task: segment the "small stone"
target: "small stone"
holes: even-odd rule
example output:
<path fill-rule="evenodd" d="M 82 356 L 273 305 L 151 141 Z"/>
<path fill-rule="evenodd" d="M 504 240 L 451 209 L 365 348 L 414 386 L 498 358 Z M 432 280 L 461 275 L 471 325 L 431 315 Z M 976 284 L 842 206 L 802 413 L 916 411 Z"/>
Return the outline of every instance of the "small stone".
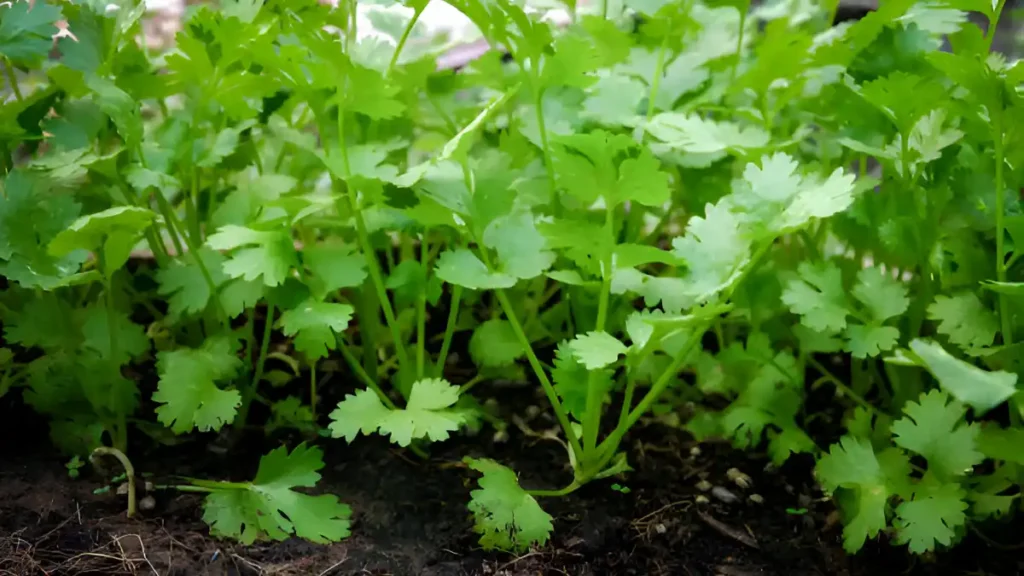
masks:
<path fill-rule="evenodd" d="M 691 448 L 689 452 L 691 457 L 699 457 L 702 453 L 702 452 L 699 446 L 695 446 Z"/>
<path fill-rule="evenodd" d="M 739 501 L 738 497 L 726 488 L 718 486 L 714 486 L 711 491 L 711 495 L 722 502 L 728 504 L 735 503 Z"/>
<path fill-rule="evenodd" d="M 509 435 L 506 430 L 502 429 L 495 432 L 493 436 L 493 443 L 500 444 L 508 441 Z"/>
<path fill-rule="evenodd" d="M 536 417 L 541 411 L 540 407 L 535 405 L 529 405 L 526 410 L 526 415 L 527 419 L 532 419 Z"/>
<path fill-rule="evenodd" d="M 667 528 L 663 523 L 659 523 L 655 525 L 655 532 L 659 534 L 664 534 L 667 532 Z"/>
<path fill-rule="evenodd" d="M 116 490 L 116 494 L 121 496 L 126 495 L 128 494 L 129 490 L 128 484 L 126 483 L 121 483 Z"/>
<path fill-rule="evenodd" d="M 713 485 L 708 481 L 706 480 L 702 480 L 696 484 L 696 488 L 702 492 L 706 492 L 712 489 Z"/>
<path fill-rule="evenodd" d="M 726 473 L 727 478 L 739 487 L 745 489 L 749 488 L 753 483 L 751 477 L 736 468 L 730 468 Z"/>
<path fill-rule="evenodd" d="M 764 499 L 761 495 L 754 493 L 755 494 L 750 494 L 748 498 L 752 503 L 759 504 L 759 505 L 764 503 Z"/>
<path fill-rule="evenodd" d="M 697 495 L 695 498 L 695 503 L 699 505 L 706 505 L 710 503 L 710 499 L 703 495 Z"/>
<path fill-rule="evenodd" d="M 153 510 L 155 508 L 156 504 L 155 498 L 152 496 L 146 496 L 139 501 L 138 504 L 139 509 L 145 511 Z"/>
<path fill-rule="evenodd" d="M 145 486 L 145 490 L 147 493 L 153 491 L 154 489 L 154 484 L 150 481 L 146 480 L 144 486 Z"/>

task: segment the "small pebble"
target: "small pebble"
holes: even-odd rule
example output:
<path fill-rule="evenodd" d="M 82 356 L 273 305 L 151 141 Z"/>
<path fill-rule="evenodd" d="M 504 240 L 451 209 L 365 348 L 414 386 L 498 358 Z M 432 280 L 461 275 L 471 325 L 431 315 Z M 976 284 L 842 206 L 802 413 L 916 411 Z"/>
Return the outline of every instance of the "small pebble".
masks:
<path fill-rule="evenodd" d="M 724 503 L 731 504 L 739 501 L 738 497 L 726 488 L 718 486 L 714 486 L 711 491 L 712 496 Z"/>
<path fill-rule="evenodd" d="M 528 419 L 535 418 L 541 411 L 540 407 L 535 405 L 529 405 L 526 410 L 526 415 Z"/>
<path fill-rule="evenodd" d="M 146 492 L 150 492 L 154 490 L 154 484 L 150 481 L 147 480 L 145 483 L 145 490 Z"/>
<path fill-rule="evenodd" d="M 667 532 L 667 528 L 663 523 L 659 523 L 655 525 L 655 532 L 659 534 L 664 534 Z"/>
<path fill-rule="evenodd" d="M 753 483 L 751 477 L 736 468 L 730 468 L 726 474 L 727 478 L 739 487 L 745 489 L 749 488 Z"/>
<path fill-rule="evenodd" d="M 493 443 L 500 444 L 505 442 L 510 438 L 506 430 L 502 429 L 495 432 L 493 436 Z"/>
<path fill-rule="evenodd" d="M 129 491 L 129 488 L 127 483 L 121 483 L 116 490 L 116 494 L 119 495 L 124 496 L 122 495 L 127 495 Z"/>
<path fill-rule="evenodd" d="M 155 498 L 152 496 L 146 496 L 139 501 L 138 504 L 139 509 L 145 511 L 153 510 L 155 508 L 156 504 Z"/>
<path fill-rule="evenodd" d="M 709 481 L 705 480 L 702 480 L 696 484 L 696 488 L 702 492 L 706 492 L 712 489 L 713 485 Z"/>
<path fill-rule="evenodd" d="M 699 446 L 695 446 L 691 448 L 689 452 L 691 457 L 699 457 L 702 453 L 702 452 Z"/>
<path fill-rule="evenodd" d="M 756 504 L 763 504 L 764 502 L 764 498 L 760 495 L 755 493 L 749 495 L 748 499 L 752 502 Z"/>
<path fill-rule="evenodd" d="M 706 505 L 710 503 L 710 499 L 703 495 L 697 495 L 695 498 L 695 503 L 699 505 Z"/>

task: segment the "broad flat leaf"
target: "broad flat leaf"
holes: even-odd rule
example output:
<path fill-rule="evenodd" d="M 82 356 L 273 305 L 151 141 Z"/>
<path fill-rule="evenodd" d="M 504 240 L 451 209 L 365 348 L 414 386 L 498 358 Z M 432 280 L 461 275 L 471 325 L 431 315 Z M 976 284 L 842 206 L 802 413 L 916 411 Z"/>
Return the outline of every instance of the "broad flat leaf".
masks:
<path fill-rule="evenodd" d="M 497 251 L 501 272 L 516 278 L 527 279 L 537 277 L 552 266 L 556 255 L 546 249 L 546 239 L 536 228 L 533 215 L 528 212 L 519 213 L 497 218 L 488 225 L 483 235 L 484 244 Z"/>
<path fill-rule="evenodd" d="M 957 483 L 944 483 L 916 491 L 913 500 L 901 503 L 896 510 L 897 517 L 894 521 L 900 543 L 907 544 L 910 551 L 916 554 L 921 554 L 935 549 L 937 544 L 950 545 L 956 535 L 955 529 L 965 524 L 967 504 L 964 500 L 965 494 Z"/>
<path fill-rule="evenodd" d="M 820 262 L 814 263 L 804 261 L 798 267 L 799 279 L 790 280 L 782 295 L 782 300 L 792 312 L 801 316 L 801 323 L 811 330 L 828 333 L 842 330 L 846 325 L 846 317 L 849 313 L 846 304 L 841 272 L 833 262 Z"/>
<path fill-rule="evenodd" d="M 329 350 L 334 350 L 337 346 L 336 336 L 347 328 L 354 312 L 354 308 L 347 304 L 309 300 L 294 308 L 284 311 L 279 320 L 279 325 L 285 335 L 295 337 L 295 348 L 311 359 L 325 358 Z"/>
<path fill-rule="evenodd" d="M 673 254 L 687 263 L 688 272 L 684 279 L 683 295 L 689 302 L 680 307 L 670 306 L 664 308 L 666 313 L 678 313 L 679 309 L 708 299 L 729 286 L 737 279 L 750 258 L 750 242 L 741 234 L 741 222 L 723 201 L 716 205 L 706 204 L 704 217 L 694 216 L 687 222 L 686 235 L 672 240 Z M 677 287 L 669 286 L 672 292 L 679 293 Z M 654 306 L 657 302 L 648 302 L 648 306 Z"/>
<path fill-rule="evenodd" d="M 128 314 L 115 310 L 113 315 L 116 347 L 116 355 L 112 355 L 110 332 L 110 318 L 105 305 L 100 304 L 91 306 L 84 311 L 84 321 L 82 325 L 82 331 L 85 339 L 84 346 L 98 353 L 100 357 L 112 361 L 118 365 L 122 365 L 146 352 L 149 347 L 149 340 L 142 326 L 131 321 Z"/>
<path fill-rule="evenodd" d="M 445 282 L 475 290 L 490 290 L 513 287 L 516 283 L 516 278 L 504 273 L 489 271 L 486 265 L 469 250 L 460 248 L 455 250 L 448 250 L 441 254 L 436 265 L 436 275 Z"/>
<path fill-rule="evenodd" d="M 477 366 L 484 367 L 498 367 L 510 365 L 523 356 L 525 352 L 511 325 L 507 320 L 499 319 L 491 319 L 480 324 L 474 331 L 469 344 L 470 355 Z"/>
<path fill-rule="evenodd" d="M 864 358 L 878 356 L 881 352 L 892 350 L 897 344 L 899 337 L 899 331 L 896 327 L 886 326 L 852 324 L 847 327 L 845 334 L 847 341 L 847 348 L 854 358 Z"/>
<path fill-rule="evenodd" d="M 318 244 L 302 249 L 302 259 L 307 268 L 311 271 L 318 282 L 313 294 L 321 298 L 342 288 L 361 286 L 367 275 L 365 258 L 354 250 L 349 244 Z"/>
<path fill-rule="evenodd" d="M 621 202 L 629 200 L 634 201 L 646 206 L 663 206 L 670 198 L 669 175 L 660 170 L 660 162 L 649 152 L 645 150 L 637 157 L 624 160 L 619 167 L 619 178 L 617 188 L 617 201 Z"/>
<path fill-rule="evenodd" d="M 939 478 L 948 478 L 968 474 L 972 467 L 984 461 L 984 455 L 977 449 L 978 425 L 964 422 L 966 410 L 959 402 L 950 399 L 945 392 L 933 390 L 921 397 L 917 403 L 911 402 L 904 407 L 905 417 L 893 423 L 891 428 L 895 443 L 926 458 L 929 471 L 939 474 Z"/>
<path fill-rule="evenodd" d="M 207 238 L 207 245 L 216 250 L 234 250 L 222 267 L 224 273 L 231 278 L 239 278 L 249 281 L 260 279 L 267 286 L 277 286 L 283 283 L 293 268 L 299 264 L 293 241 L 289 234 L 283 231 L 259 231 L 240 226 L 228 225 L 221 228 L 214 234 Z"/>
<path fill-rule="evenodd" d="M 158 293 L 168 297 L 169 313 L 174 316 L 198 313 L 204 310 L 208 304 L 212 295 L 207 281 L 193 254 L 175 258 L 170 267 L 157 271 L 157 279 L 159 283 Z M 221 270 L 225 259 L 220 253 L 202 246 L 197 253 L 201 259 L 215 286 L 221 286 L 227 279 Z"/>
<path fill-rule="evenodd" d="M 852 290 L 853 296 L 866 306 L 871 313 L 873 319 L 880 322 L 901 314 L 906 311 L 909 305 L 906 286 L 901 282 L 883 273 L 877 268 L 864 268 L 858 273 L 857 281 Z"/>
<path fill-rule="evenodd" d="M 184 348 L 158 353 L 157 358 L 157 369 L 160 377 L 157 389 L 152 396 L 154 402 L 161 405 L 156 408 L 157 419 L 177 434 L 187 433 L 194 429 L 202 431 L 219 430 L 223 425 L 232 421 L 241 402 L 241 396 L 238 390 L 222 390 L 215 382 L 228 380 L 236 375 L 243 365 L 236 352 L 236 343 L 224 337 L 208 338 L 199 349 Z"/>
<path fill-rule="evenodd" d="M 4 6 L 0 6 L 0 53 L 16 63 L 31 66 L 36 65 L 46 58 L 53 45 L 52 36 L 57 33 L 56 23 L 61 17 L 61 7 L 44 2 L 34 3 L 23 1 L 15 1 Z"/>
<path fill-rule="evenodd" d="M 910 348 L 920 360 L 922 366 L 929 370 L 943 388 L 958 400 L 975 409 L 976 413 L 982 414 L 1001 404 L 1016 393 L 1017 375 L 1001 371 L 987 371 L 958 359 L 951 355 L 938 343 L 920 339 L 916 339 L 910 343 Z"/>
<path fill-rule="evenodd" d="M 365 436 L 376 432 L 381 422 L 387 415 L 389 411 L 373 391 L 364 389 L 348 395 L 338 405 L 330 415 L 331 422 L 329 426 L 332 436 L 336 438 L 344 437 L 350 444 L 361 431 Z"/>
<path fill-rule="evenodd" d="M 483 474 L 479 481 L 480 488 L 471 492 L 471 500 L 468 506 L 475 519 L 474 529 L 480 536 L 479 544 L 486 549 L 499 549 L 522 552 L 534 545 L 542 545 L 546 543 L 553 528 L 552 517 L 545 512 L 533 497 L 520 487 L 515 474 L 512 470 L 488 459 L 475 459 L 467 457 L 463 460 L 469 467 Z"/>
<path fill-rule="evenodd" d="M 148 227 L 156 216 L 152 211 L 137 207 L 119 206 L 78 218 L 66 229 L 53 238 L 48 247 L 49 252 L 56 256 L 64 256 L 75 250 L 102 250 L 106 258 L 106 268 L 103 272 L 109 276 L 126 262 L 132 248 L 143 230 Z"/>
<path fill-rule="evenodd" d="M 235 279 L 226 283 L 220 291 L 219 297 L 221 304 L 228 316 L 234 318 L 242 314 L 245 310 L 253 308 L 263 296 L 265 288 L 262 282 Z"/>
<path fill-rule="evenodd" d="M 192 481 L 210 491 L 204 502 L 203 518 L 210 526 L 212 535 L 236 539 L 249 546 L 261 538 L 282 541 L 294 535 L 321 544 L 338 541 L 349 536 L 351 509 L 332 495 L 312 496 L 293 489 L 314 487 L 320 478 L 319 470 L 324 466 L 320 449 L 302 443 L 289 453 L 286 447 L 279 447 L 261 458 L 255 480 L 247 483 L 222 484 L 214 481 Z"/>
<path fill-rule="evenodd" d="M 125 146 L 131 148 L 141 143 L 143 135 L 143 125 L 139 103 L 133 100 L 131 96 L 110 80 L 102 77 L 90 74 L 86 79 L 86 85 L 94 94 L 94 101 L 102 111 L 110 117 L 125 143 Z"/>
<path fill-rule="evenodd" d="M 968 352 L 991 346 L 999 329 L 999 323 L 994 313 L 984 305 L 974 292 L 962 292 L 952 296 L 938 295 L 927 310 L 929 319 L 939 321 L 938 332 L 947 336 L 951 342 Z"/>
<path fill-rule="evenodd" d="M 761 129 L 753 126 L 743 127 L 735 123 L 707 120 L 699 116 L 672 112 L 666 112 L 653 117 L 645 128 L 650 135 L 675 149 L 692 154 L 708 154 L 729 151 L 743 151 L 767 147 L 769 141 L 769 135 Z"/>
<path fill-rule="evenodd" d="M 465 421 L 465 416 L 462 412 L 450 409 L 458 400 L 459 388 L 442 379 L 425 379 L 415 382 L 412 386 L 408 402 L 405 409 L 391 411 L 380 421 L 379 433 L 390 435 L 391 441 L 401 446 L 408 446 L 414 438 L 427 438 L 431 441 L 443 441 L 449 437 L 449 433 L 458 429 Z"/>
<path fill-rule="evenodd" d="M 569 343 L 569 348 L 578 361 L 584 365 L 587 370 L 597 370 L 617 361 L 619 356 L 625 354 L 628 349 L 624 344 L 613 336 L 603 331 L 593 331 L 585 334 L 579 335 Z"/>

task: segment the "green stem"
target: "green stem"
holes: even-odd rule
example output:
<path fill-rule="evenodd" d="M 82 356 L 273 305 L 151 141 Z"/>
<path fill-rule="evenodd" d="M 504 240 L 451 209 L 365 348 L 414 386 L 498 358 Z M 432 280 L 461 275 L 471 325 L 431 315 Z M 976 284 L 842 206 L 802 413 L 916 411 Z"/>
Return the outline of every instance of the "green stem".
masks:
<path fill-rule="evenodd" d="M 400 55 L 420 17 L 429 3 L 429 0 L 416 8 L 412 17 L 400 37 L 388 66 L 385 77 L 390 76 L 399 59 Z"/>
<path fill-rule="evenodd" d="M 484 377 L 480 374 L 478 374 L 472 378 L 461 386 L 458 391 L 459 397 L 467 393 L 474 387 L 481 382 L 484 381 Z"/>
<path fill-rule="evenodd" d="M 345 132 L 345 117 L 343 106 L 339 105 L 337 122 L 339 147 L 346 179 L 346 196 L 349 200 L 349 206 L 355 223 L 358 240 L 366 261 L 367 267 L 387 324 L 390 330 L 401 368 L 408 366 L 408 356 L 401 335 L 400 328 L 396 320 L 393 308 L 387 293 L 379 263 L 376 257 L 356 195 L 356 191 L 347 185 L 347 177 L 350 173 L 350 169 Z"/>
<path fill-rule="evenodd" d="M 601 387 L 597 385 L 598 372 L 588 372 L 588 385 L 584 418 L 584 440 L 583 447 L 586 454 L 593 454 L 597 444 L 597 437 L 599 432 L 603 400 Z M 595 330 L 603 333 L 606 324 L 609 304 L 612 275 L 612 267 L 611 250 L 602 264 L 603 272 L 603 279 L 600 291 L 597 317 Z M 604 228 L 606 237 L 612 237 L 614 228 L 614 206 L 608 205 L 605 211 L 606 215 Z"/>
<path fill-rule="evenodd" d="M 316 362 L 312 361 L 310 367 L 310 407 L 314 424 L 316 421 L 317 408 L 318 400 L 318 394 L 316 376 Z"/>
<path fill-rule="evenodd" d="M 988 28 L 986 32 L 985 40 L 986 52 L 991 51 L 991 46 L 994 40 L 1000 18 L 1005 4 L 1005 0 L 999 0 L 997 3 L 993 12 L 993 17 L 990 19 Z"/>
<path fill-rule="evenodd" d="M 555 178 L 555 174 L 545 123 L 545 118 L 543 108 L 543 89 L 536 89 L 535 106 L 535 112 L 541 144 L 545 168 L 546 170 L 552 207 L 555 216 L 559 216 L 561 212 L 561 204 L 557 189 Z"/>
<path fill-rule="evenodd" d="M 436 376 L 443 377 L 445 367 L 450 347 L 457 322 L 460 307 L 460 303 L 462 292 L 462 287 L 457 285 L 453 285 L 452 290 L 449 310 L 442 344 L 435 368 Z"/>
<path fill-rule="evenodd" d="M 242 392 L 242 404 L 235 418 L 235 425 L 244 426 L 248 416 L 249 409 L 253 396 L 258 393 L 258 386 L 263 377 L 272 333 L 275 308 L 275 303 L 272 296 L 268 296 L 264 328 L 258 356 L 252 381 L 249 387 Z"/>
<path fill-rule="evenodd" d="M 1004 250 L 1005 222 L 1004 157 L 1004 140 L 1002 130 L 1002 110 L 995 112 L 993 125 L 995 146 L 995 161 L 996 215 L 995 219 L 996 249 L 996 272 L 998 281 L 1005 282 L 1007 277 L 1007 268 Z M 1005 294 L 999 293 L 998 298 L 1002 337 L 1004 345 L 1010 345 L 1014 342 L 1010 314 Z"/>
<path fill-rule="evenodd" d="M 553 408 L 556 416 L 569 442 L 577 463 L 582 462 L 583 451 L 579 441 L 568 420 L 567 414 L 556 393 L 519 322 L 511 303 L 503 290 L 496 290 L 495 294 L 516 336 L 526 352 L 528 361 L 541 384 L 547 397 Z M 482 250 L 486 260 L 490 260 Z M 488 263 L 488 268 L 492 267 Z"/>
<path fill-rule="evenodd" d="M 3 56 L 0 60 L 3 65 L 5 76 L 6 76 L 13 93 L 18 101 L 22 101 L 23 97 L 12 65 L 9 59 Z"/>
<path fill-rule="evenodd" d="M 347 343 L 338 334 L 337 339 L 338 347 L 341 352 L 343 357 L 358 379 L 362 381 L 369 389 L 375 392 L 383 404 L 389 409 L 394 410 L 397 408 L 390 398 L 383 392 L 374 379 L 370 377 L 358 360 L 350 350 Z"/>
<path fill-rule="evenodd" d="M 552 490 L 527 490 L 526 492 L 530 495 L 536 497 L 558 497 L 567 495 L 579 489 L 583 484 L 577 481 L 573 481 L 572 483 L 562 489 Z"/>
<path fill-rule="evenodd" d="M 128 498 L 127 517 L 131 518 L 135 515 L 137 506 L 136 499 L 135 472 L 133 465 L 123 451 L 116 448 L 106 447 L 99 447 L 94 449 L 90 456 L 90 460 L 95 464 L 98 457 L 105 456 L 111 456 L 117 459 L 124 469 L 126 478 L 128 485 Z"/>
<path fill-rule="evenodd" d="M 185 198 L 186 214 L 188 229 L 188 235 L 191 236 L 191 245 L 198 245 L 202 244 L 202 239 L 198 209 L 199 177 L 199 168 L 193 168 L 191 179 L 191 187 L 189 195 Z"/>
<path fill-rule="evenodd" d="M 168 230 L 169 235 L 176 251 L 177 256 L 183 255 L 185 251 L 182 244 L 177 231 L 177 226 L 178 220 L 169 202 L 159 189 L 155 188 L 155 195 L 157 202 L 158 209 L 163 217 Z"/>
<path fill-rule="evenodd" d="M 659 91 L 662 78 L 664 74 L 664 69 L 668 43 L 672 30 L 668 30 L 664 35 L 658 54 L 653 77 L 651 81 L 651 87 L 646 114 L 646 122 L 650 123 L 655 110 L 657 96 Z M 641 134 L 641 143 L 647 133 L 645 129 Z"/>
<path fill-rule="evenodd" d="M 747 15 L 749 11 L 749 2 L 744 5 L 738 7 L 739 13 L 739 25 L 735 58 L 731 70 L 731 81 L 734 82 L 737 76 L 738 68 L 742 55 Z M 840 0 L 834 0 L 837 2 Z"/>
<path fill-rule="evenodd" d="M 416 359 L 417 379 L 424 378 L 425 360 L 426 334 L 426 285 L 429 275 L 429 245 L 427 231 L 424 232 L 420 245 L 420 261 L 423 272 L 424 286 L 417 298 L 417 307 L 416 311 L 417 319 L 417 338 Z"/>

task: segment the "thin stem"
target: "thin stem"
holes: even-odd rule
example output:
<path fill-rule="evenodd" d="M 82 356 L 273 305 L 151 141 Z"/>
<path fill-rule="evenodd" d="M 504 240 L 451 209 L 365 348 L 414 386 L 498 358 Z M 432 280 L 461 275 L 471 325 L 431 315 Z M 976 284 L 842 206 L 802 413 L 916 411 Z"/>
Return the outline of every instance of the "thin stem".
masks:
<path fill-rule="evenodd" d="M 368 388 L 377 394 L 383 404 L 389 409 L 394 410 L 397 408 L 393 401 L 383 392 L 374 379 L 370 377 L 356 358 L 349 348 L 348 345 L 339 334 L 337 338 L 338 347 L 341 352 L 343 357 L 358 379 L 364 383 Z"/>
<path fill-rule="evenodd" d="M 267 357 L 272 334 L 274 311 L 275 313 L 275 303 L 272 297 L 268 295 L 264 328 L 261 341 L 260 348 L 252 381 L 248 389 L 243 390 L 243 401 L 235 420 L 236 425 L 244 425 L 248 415 L 248 412 L 252 397 L 258 392 L 258 386 L 263 377 Z"/>
<path fill-rule="evenodd" d="M 176 255 L 181 256 L 185 251 L 178 235 L 176 223 L 177 219 L 169 202 L 163 194 L 158 188 L 154 188 L 158 208 L 165 221 L 169 235 L 176 251 Z"/>
<path fill-rule="evenodd" d="M 417 7 L 411 19 L 403 31 L 400 37 L 388 66 L 385 77 L 389 76 L 399 60 L 400 55 L 420 17 L 429 3 L 428 1 Z"/>
<path fill-rule="evenodd" d="M 548 180 L 553 212 L 557 217 L 561 212 L 561 205 L 556 185 L 554 168 L 545 124 L 545 120 L 543 108 L 543 91 L 537 88 L 535 100 L 535 112 L 538 129 L 542 147 L 543 158 Z"/>
<path fill-rule="evenodd" d="M 429 245 L 427 233 L 425 230 L 420 243 L 420 261 L 423 272 L 424 286 L 417 298 L 416 306 L 417 324 L 417 337 L 416 360 L 417 378 L 421 380 L 424 376 L 425 358 L 426 336 L 426 285 L 429 275 Z"/>
<path fill-rule="evenodd" d="M 603 400 L 601 396 L 603 392 L 597 381 L 599 372 L 589 372 L 583 429 L 584 439 L 583 447 L 586 454 L 593 454 L 597 444 L 597 438 L 600 427 L 601 413 Z M 612 274 L 611 250 L 608 255 L 602 263 L 603 279 L 600 291 L 598 309 L 595 330 L 601 332 L 605 330 L 609 304 Z M 612 236 L 614 227 L 614 206 L 608 204 L 605 211 L 606 215 L 604 231 L 607 238 Z"/>
<path fill-rule="evenodd" d="M 0 59 L 3 65 L 5 75 L 12 90 L 17 100 L 22 102 L 23 98 L 12 64 L 8 58 L 5 57 Z"/>
<path fill-rule="evenodd" d="M 742 55 L 747 15 L 749 11 L 749 2 L 747 5 L 739 6 L 739 24 L 736 48 L 736 56 L 731 69 L 731 80 L 734 82 L 737 76 L 738 68 Z M 839 0 L 834 1 L 838 3 Z"/>
<path fill-rule="evenodd" d="M 462 287 L 455 284 L 452 288 L 450 306 L 443 339 L 442 344 L 435 368 L 436 375 L 439 377 L 443 376 L 449 350 L 457 322 L 460 306 L 460 302 L 462 294 Z"/>
<path fill-rule="evenodd" d="M 528 361 L 536 376 L 540 382 L 560 424 L 569 442 L 577 463 L 582 462 L 583 451 L 579 441 L 569 422 L 566 412 L 561 403 L 556 392 L 546 374 L 516 316 L 510 301 L 503 290 L 496 290 L 495 294 L 516 336 L 526 352 Z"/>
<path fill-rule="evenodd" d="M 472 378 L 461 386 L 458 392 L 459 396 L 463 395 L 467 393 L 474 387 L 481 382 L 485 380 L 482 374 L 478 374 Z"/>
<path fill-rule="evenodd" d="M 318 395 L 316 375 L 316 362 L 312 361 L 310 367 L 310 407 L 314 424 L 316 421 L 317 408 L 318 400 Z"/>
<path fill-rule="evenodd" d="M 657 58 L 656 64 L 653 77 L 651 81 L 651 87 L 646 114 L 646 122 L 650 123 L 654 113 L 656 105 L 656 101 L 664 71 L 668 42 L 671 35 L 671 29 L 664 34 Z M 641 134 L 641 141 L 646 137 L 646 126 L 645 129 Z"/>
<path fill-rule="evenodd" d="M 128 498 L 127 517 L 133 517 L 136 512 L 136 497 L 135 474 L 134 467 L 124 452 L 116 448 L 106 447 L 98 447 L 90 454 L 90 459 L 95 465 L 98 457 L 105 456 L 111 456 L 117 459 L 124 469 L 126 478 L 128 485 Z"/>
<path fill-rule="evenodd" d="M 568 495 L 581 487 L 582 483 L 574 481 L 570 484 L 563 488 L 555 490 L 527 490 L 526 492 L 530 495 L 536 497 L 556 497 Z"/>
<path fill-rule="evenodd" d="M 631 409 L 636 386 L 636 380 L 632 369 L 627 369 L 627 380 L 621 409 L 618 421 L 616 427 L 621 426 L 627 419 Z"/>
<path fill-rule="evenodd" d="M 821 376 L 834 385 L 839 391 L 848 396 L 859 405 L 863 407 L 876 416 L 880 416 L 884 414 L 854 391 L 833 374 L 822 364 L 812 357 L 808 356 L 806 361 L 816 370 L 823 375 Z"/>
<path fill-rule="evenodd" d="M 986 52 L 991 51 L 991 46 L 994 40 L 1000 18 L 1005 5 L 1005 0 L 999 0 L 997 3 L 993 12 L 993 17 L 990 19 L 988 28 L 986 32 L 985 40 Z"/>
<path fill-rule="evenodd" d="M 998 281 L 1005 282 L 1007 275 L 1007 268 L 1004 250 L 1005 224 L 1005 217 L 1004 162 L 1004 140 L 1002 132 L 1002 110 L 995 112 L 993 125 L 995 145 L 995 162 L 996 214 L 995 218 L 996 248 L 996 272 Z M 1010 314 L 1005 294 L 999 293 L 998 298 L 1002 337 L 1004 345 L 1011 345 L 1013 341 L 1013 335 Z"/>

